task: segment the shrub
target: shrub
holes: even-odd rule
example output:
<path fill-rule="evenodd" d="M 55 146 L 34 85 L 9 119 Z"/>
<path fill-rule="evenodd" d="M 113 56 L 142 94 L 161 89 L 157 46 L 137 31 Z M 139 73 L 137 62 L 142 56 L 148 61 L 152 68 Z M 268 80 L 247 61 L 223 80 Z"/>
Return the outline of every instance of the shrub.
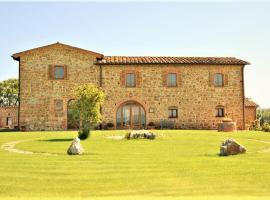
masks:
<path fill-rule="evenodd" d="M 114 124 L 110 122 L 108 123 L 107 124 L 107 128 L 113 128 L 114 126 Z"/>
<path fill-rule="evenodd" d="M 82 128 L 84 129 L 80 129 L 78 132 L 78 136 L 80 140 L 84 140 L 88 138 L 90 135 L 90 129 L 88 128 Z"/>
<path fill-rule="evenodd" d="M 155 126 L 154 122 L 150 122 L 149 121 L 148 126 Z"/>
<path fill-rule="evenodd" d="M 153 140 L 157 137 L 156 136 L 154 133 L 150 132 L 146 131 L 148 132 L 142 131 L 132 131 L 128 133 L 125 136 L 125 138 L 129 140 L 130 139 L 148 139 Z"/>
<path fill-rule="evenodd" d="M 262 131 L 269 132 L 270 132 L 270 124 L 266 122 L 265 122 L 262 127 Z"/>
<path fill-rule="evenodd" d="M 74 119 L 79 119 L 79 126 L 78 137 L 83 140 L 87 138 L 89 138 L 88 137 L 90 133 L 90 127 L 94 126 L 101 121 L 101 116 L 100 109 L 103 102 L 104 102 L 105 96 L 104 92 L 99 88 L 95 86 L 90 84 L 86 84 L 86 85 L 79 86 L 75 88 L 72 92 L 72 96 L 74 96 L 75 100 L 73 100 L 71 105 L 70 106 L 72 113 L 72 117 L 73 115 Z"/>
<path fill-rule="evenodd" d="M 260 120 L 256 120 L 252 122 L 249 128 L 249 130 L 258 131 L 262 130 L 261 129 L 260 124 Z"/>

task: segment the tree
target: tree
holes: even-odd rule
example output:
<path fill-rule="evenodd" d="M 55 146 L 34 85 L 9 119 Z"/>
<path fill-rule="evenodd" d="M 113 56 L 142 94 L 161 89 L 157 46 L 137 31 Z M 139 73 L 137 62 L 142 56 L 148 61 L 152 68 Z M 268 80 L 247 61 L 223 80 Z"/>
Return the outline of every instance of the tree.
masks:
<path fill-rule="evenodd" d="M 1 82 L 0 83 L 0 105 L 3 106 L 7 106 L 18 105 L 19 101 L 19 97 L 18 93 L 19 89 L 19 83 L 18 79 L 7 79 L 9 80 L 5 80 Z"/>
<path fill-rule="evenodd" d="M 79 138 L 81 139 L 85 139 L 89 136 L 90 130 L 90 128 L 97 124 L 97 123 L 101 121 L 101 115 L 100 110 L 101 106 L 104 102 L 105 96 L 104 92 L 99 88 L 95 86 L 90 84 L 85 84 L 87 85 L 79 86 L 74 89 L 72 93 L 75 98 L 70 105 L 72 114 L 74 120 L 79 120 Z"/>
<path fill-rule="evenodd" d="M 265 122 L 270 123 L 270 110 L 269 108 L 267 109 L 258 109 L 257 112 L 257 119 L 258 119 L 260 120 L 260 124 L 262 127 Z"/>

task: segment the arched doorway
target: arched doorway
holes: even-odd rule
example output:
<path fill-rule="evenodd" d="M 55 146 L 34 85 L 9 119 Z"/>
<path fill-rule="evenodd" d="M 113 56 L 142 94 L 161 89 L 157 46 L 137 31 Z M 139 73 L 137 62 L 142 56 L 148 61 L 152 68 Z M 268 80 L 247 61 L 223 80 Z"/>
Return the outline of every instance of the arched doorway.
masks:
<path fill-rule="evenodd" d="M 67 106 L 67 129 L 70 130 L 77 130 L 79 127 L 79 119 L 76 119 L 76 116 L 75 118 L 74 113 L 72 105 L 74 101 L 73 99 L 72 99 L 68 101 Z"/>
<path fill-rule="evenodd" d="M 146 125 L 146 116 L 144 108 L 138 103 L 134 101 L 128 101 L 118 107 L 116 115 L 116 123 L 117 129 L 144 129 Z"/>

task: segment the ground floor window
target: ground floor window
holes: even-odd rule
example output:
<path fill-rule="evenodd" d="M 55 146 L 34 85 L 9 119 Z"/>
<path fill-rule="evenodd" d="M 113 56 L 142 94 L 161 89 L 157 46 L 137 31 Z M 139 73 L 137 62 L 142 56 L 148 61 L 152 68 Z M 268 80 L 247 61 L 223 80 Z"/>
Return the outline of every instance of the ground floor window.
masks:
<path fill-rule="evenodd" d="M 168 110 L 168 118 L 177 118 L 178 116 L 178 109 L 175 107 L 170 107 Z"/>
<path fill-rule="evenodd" d="M 224 107 L 216 107 L 216 117 L 224 117 L 225 116 Z"/>
<path fill-rule="evenodd" d="M 135 129 L 140 129 L 145 128 L 146 121 L 146 117 L 144 108 L 138 103 L 133 101 L 130 101 L 123 104 L 118 108 L 117 113 L 117 123 L 116 121 L 117 128 L 122 129 L 130 128 Z"/>
<path fill-rule="evenodd" d="M 12 117 L 7 117 L 6 120 L 6 126 L 11 126 L 12 124 Z"/>

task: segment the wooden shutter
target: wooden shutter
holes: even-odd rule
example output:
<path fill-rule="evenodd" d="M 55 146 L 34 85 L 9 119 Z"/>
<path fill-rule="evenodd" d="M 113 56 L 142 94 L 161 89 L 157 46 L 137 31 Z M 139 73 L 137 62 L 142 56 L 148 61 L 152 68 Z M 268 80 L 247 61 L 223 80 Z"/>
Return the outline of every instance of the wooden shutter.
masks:
<path fill-rule="evenodd" d="M 126 77 L 126 73 L 124 69 L 120 74 L 120 85 L 123 87 L 125 87 L 125 85 L 126 79 L 125 81 Z"/>
<path fill-rule="evenodd" d="M 164 87 L 167 87 L 167 75 L 168 75 L 167 71 L 163 71 L 162 76 L 162 82 Z"/>
<path fill-rule="evenodd" d="M 141 87 L 142 78 L 140 72 L 138 71 L 137 70 L 135 74 L 136 78 L 136 87 Z"/>
<path fill-rule="evenodd" d="M 68 79 L 68 72 L 66 64 L 64 67 L 63 65 L 64 71 L 64 78 L 65 80 Z"/>
<path fill-rule="evenodd" d="M 181 86 L 182 84 L 182 73 L 179 71 L 177 74 L 177 86 Z"/>
<path fill-rule="evenodd" d="M 49 80 L 53 80 L 54 78 L 54 66 L 53 65 L 49 65 L 48 68 L 48 78 Z"/>
<path fill-rule="evenodd" d="M 209 72 L 209 84 L 210 88 L 212 86 L 214 86 L 214 79 L 215 73 Z"/>
<path fill-rule="evenodd" d="M 224 86 L 228 86 L 228 73 L 224 73 L 226 74 L 223 74 L 224 80 Z"/>

